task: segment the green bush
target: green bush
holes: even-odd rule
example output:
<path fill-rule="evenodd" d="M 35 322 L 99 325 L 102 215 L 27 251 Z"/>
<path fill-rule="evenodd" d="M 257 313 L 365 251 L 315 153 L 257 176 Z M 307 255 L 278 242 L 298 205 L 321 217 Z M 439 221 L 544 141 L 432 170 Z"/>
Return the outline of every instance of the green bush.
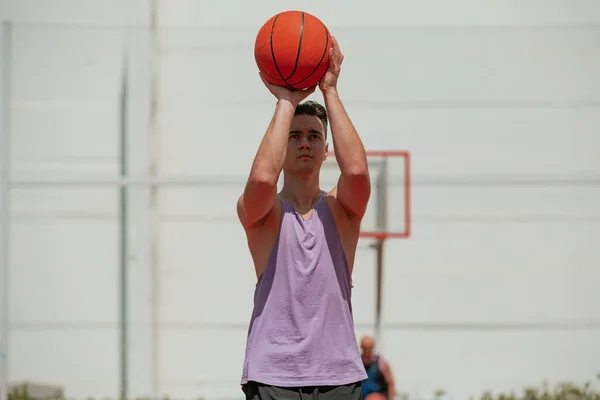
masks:
<path fill-rule="evenodd" d="M 551 388 L 546 382 L 540 387 L 528 387 L 523 390 L 521 394 L 509 393 L 502 393 L 494 394 L 490 392 L 483 393 L 478 400 L 600 400 L 600 391 L 592 387 L 592 382 L 588 381 L 581 386 L 577 384 L 569 382 L 562 382 Z M 596 378 L 596 382 L 600 382 L 600 373 Z"/>
<path fill-rule="evenodd" d="M 593 388 L 591 381 L 587 381 L 582 385 L 570 382 L 562 382 L 557 384 L 551 388 L 546 382 L 538 387 L 532 386 L 524 388 L 520 393 L 499 393 L 485 392 L 477 397 L 468 400 L 600 400 L 600 391 Z M 432 399 L 443 399 L 445 395 L 445 390 L 437 390 L 432 397 Z M 403 393 L 398 396 L 398 400 L 411 400 L 408 394 Z M 596 378 L 596 383 L 600 383 L 600 373 Z"/>
<path fill-rule="evenodd" d="M 551 388 L 546 382 L 538 387 L 533 386 L 523 389 L 520 394 L 514 393 L 498 393 L 486 392 L 477 397 L 468 400 L 600 400 L 600 390 L 593 388 L 592 381 L 588 381 L 581 385 L 570 382 L 562 382 Z M 19 388 L 13 390 L 9 393 L 8 400 L 42 400 L 40 399 L 32 399 L 28 394 L 26 389 Z M 432 397 L 434 399 L 440 399 L 444 397 L 444 390 L 436 390 Z M 402 393 L 398 395 L 398 400 L 410 400 L 410 396 L 406 394 Z M 596 383 L 600 384 L 600 373 L 596 378 Z M 67 399 L 53 399 L 49 398 L 43 400 L 69 400 Z M 147 399 L 130 399 L 133 400 L 149 400 Z M 161 400 L 169 400 L 168 396 Z M 202 397 L 195 400 L 204 400 Z M 113 400 L 111 399 L 97 399 L 100 400 Z M 95 399 L 85 399 L 89 400 Z"/>

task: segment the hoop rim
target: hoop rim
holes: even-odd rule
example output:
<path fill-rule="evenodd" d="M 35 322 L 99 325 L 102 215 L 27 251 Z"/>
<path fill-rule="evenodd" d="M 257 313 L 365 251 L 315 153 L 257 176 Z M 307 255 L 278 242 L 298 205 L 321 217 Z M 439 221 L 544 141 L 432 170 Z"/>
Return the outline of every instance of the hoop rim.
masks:
<path fill-rule="evenodd" d="M 403 150 L 367 150 L 366 153 L 367 157 L 406 157 L 410 156 L 410 152 Z M 327 157 L 335 157 L 335 150 L 328 152 Z"/>
<path fill-rule="evenodd" d="M 406 239 L 410 237 L 410 232 L 396 232 L 374 231 L 361 231 L 359 234 L 359 238 L 364 239 L 375 239 L 383 241 L 390 239 Z"/>

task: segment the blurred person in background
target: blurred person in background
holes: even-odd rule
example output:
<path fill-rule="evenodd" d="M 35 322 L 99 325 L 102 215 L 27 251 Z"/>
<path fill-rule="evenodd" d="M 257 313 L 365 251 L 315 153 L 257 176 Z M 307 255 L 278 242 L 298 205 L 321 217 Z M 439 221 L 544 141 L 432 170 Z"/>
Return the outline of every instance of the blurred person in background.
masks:
<path fill-rule="evenodd" d="M 396 396 L 395 382 L 388 362 L 380 355 L 375 352 L 375 341 L 373 337 L 366 335 L 361 338 L 360 348 L 361 346 L 361 356 L 368 378 L 362 382 L 362 395 L 365 400 L 393 400 Z"/>

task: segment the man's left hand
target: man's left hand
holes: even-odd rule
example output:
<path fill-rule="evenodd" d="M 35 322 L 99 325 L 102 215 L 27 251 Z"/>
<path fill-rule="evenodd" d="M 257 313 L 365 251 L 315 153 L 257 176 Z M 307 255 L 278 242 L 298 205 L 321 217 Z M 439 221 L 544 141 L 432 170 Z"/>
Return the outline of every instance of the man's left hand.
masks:
<path fill-rule="evenodd" d="M 333 47 L 330 49 L 329 58 L 329 67 L 325 74 L 319 83 L 319 88 L 324 94 L 328 92 L 337 91 L 337 83 L 341 69 L 341 65 L 343 61 L 344 57 L 341 51 L 338 43 L 334 36 L 332 38 L 332 43 Z"/>

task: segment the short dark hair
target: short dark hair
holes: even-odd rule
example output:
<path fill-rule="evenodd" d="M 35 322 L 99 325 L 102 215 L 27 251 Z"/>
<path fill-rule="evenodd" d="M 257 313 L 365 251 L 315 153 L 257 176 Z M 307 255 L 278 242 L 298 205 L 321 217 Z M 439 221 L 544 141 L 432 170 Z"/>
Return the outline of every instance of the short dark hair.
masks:
<path fill-rule="evenodd" d="M 322 105 L 315 101 L 309 100 L 305 102 L 298 105 L 295 110 L 295 115 L 306 115 L 315 116 L 320 119 L 324 126 L 325 131 L 324 134 L 327 138 L 328 118 L 326 108 Z"/>

